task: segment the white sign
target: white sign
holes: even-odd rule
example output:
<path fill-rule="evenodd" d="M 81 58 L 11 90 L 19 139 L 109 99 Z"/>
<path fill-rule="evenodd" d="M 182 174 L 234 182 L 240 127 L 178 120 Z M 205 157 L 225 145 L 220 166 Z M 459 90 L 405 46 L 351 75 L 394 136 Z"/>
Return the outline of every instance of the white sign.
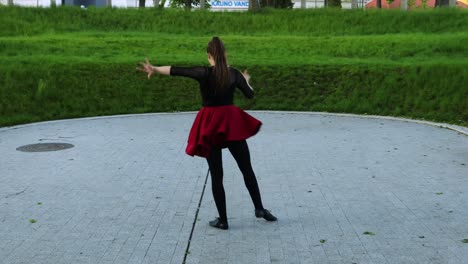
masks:
<path fill-rule="evenodd" d="M 210 0 L 209 3 L 210 4 L 212 9 L 248 9 L 249 5 L 249 1 L 241 0 L 222 0 L 216 1 Z"/>

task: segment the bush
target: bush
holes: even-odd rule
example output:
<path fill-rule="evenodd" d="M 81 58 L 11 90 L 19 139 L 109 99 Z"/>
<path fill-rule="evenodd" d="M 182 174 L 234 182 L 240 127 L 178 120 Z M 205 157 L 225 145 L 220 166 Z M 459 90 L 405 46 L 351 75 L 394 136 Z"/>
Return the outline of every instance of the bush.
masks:
<path fill-rule="evenodd" d="M 459 87 L 465 87 L 464 78 L 468 74 L 467 70 L 456 66 L 389 66 L 383 67 L 343 65 L 303 66 L 260 66 L 249 66 L 253 78 L 252 85 L 256 91 L 256 97 L 252 100 L 243 99 L 240 93 L 236 98 L 238 106 L 251 109 L 314 111 L 342 112 L 413 117 L 462 124 L 468 124 L 468 113 L 467 90 Z M 144 74 L 135 73 L 133 64 L 92 64 L 82 63 L 78 65 L 60 65 L 52 64 L 39 66 L 35 65 L 13 65 L 0 67 L 0 93 L 7 96 L 0 97 L 0 125 L 10 125 L 31 121 L 114 114 L 198 110 L 201 104 L 196 82 L 189 79 L 164 76 L 156 76 L 149 81 Z M 460 74 L 453 74 L 458 71 L 464 71 Z"/>

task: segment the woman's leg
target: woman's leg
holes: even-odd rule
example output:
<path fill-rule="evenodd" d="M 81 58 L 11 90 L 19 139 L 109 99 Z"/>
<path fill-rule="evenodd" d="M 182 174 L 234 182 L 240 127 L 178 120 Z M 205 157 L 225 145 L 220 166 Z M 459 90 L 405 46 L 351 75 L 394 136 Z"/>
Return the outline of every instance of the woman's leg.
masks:
<path fill-rule="evenodd" d="M 245 184 L 249 192 L 254 205 L 256 210 L 262 210 L 264 209 L 262 204 L 261 197 L 257 181 L 253 170 L 251 165 L 249 149 L 246 140 L 240 141 L 232 141 L 228 143 L 228 148 L 231 153 L 236 161 L 243 175 Z"/>
<path fill-rule="evenodd" d="M 223 174 L 222 159 L 222 155 L 221 148 L 213 147 L 211 151 L 210 156 L 207 160 L 209 167 L 211 177 L 212 185 L 212 191 L 215 202 L 219 215 L 220 220 L 227 223 L 226 203 L 224 187 L 223 186 Z"/>

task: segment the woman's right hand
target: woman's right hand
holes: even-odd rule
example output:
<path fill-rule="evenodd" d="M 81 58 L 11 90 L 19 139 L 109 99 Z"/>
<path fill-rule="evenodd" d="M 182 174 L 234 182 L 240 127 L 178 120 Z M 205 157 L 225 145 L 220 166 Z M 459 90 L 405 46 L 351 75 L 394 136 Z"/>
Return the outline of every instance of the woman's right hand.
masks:
<path fill-rule="evenodd" d="M 145 62 L 142 62 L 138 63 L 142 66 L 141 68 L 137 68 L 137 70 L 144 72 L 146 72 L 148 75 L 148 79 L 150 78 L 155 71 L 154 67 L 150 63 L 148 59 L 146 57 Z"/>

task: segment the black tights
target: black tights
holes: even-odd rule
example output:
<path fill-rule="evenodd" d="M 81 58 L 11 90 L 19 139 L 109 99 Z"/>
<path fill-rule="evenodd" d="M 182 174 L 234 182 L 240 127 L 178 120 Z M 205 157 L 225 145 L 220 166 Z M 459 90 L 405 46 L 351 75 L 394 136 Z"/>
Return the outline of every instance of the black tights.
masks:
<path fill-rule="evenodd" d="M 256 209 L 263 209 L 260 193 L 257 181 L 251 165 L 249 149 L 246 140 L 234 141 L 227 142 L 227 146 L 237 163 L 243 175 L 245 184 L 250 194 L 252 200 Z M 211 175 L 213 196 L 218 210 L 219 216 L 222 221 L 227 221 L 226 204 L 225 194 L 223 184 L 223 178 L 222 155 L 221 148 L 217 147 L 212 147 L 210 157 L 207 159 Z"/>

